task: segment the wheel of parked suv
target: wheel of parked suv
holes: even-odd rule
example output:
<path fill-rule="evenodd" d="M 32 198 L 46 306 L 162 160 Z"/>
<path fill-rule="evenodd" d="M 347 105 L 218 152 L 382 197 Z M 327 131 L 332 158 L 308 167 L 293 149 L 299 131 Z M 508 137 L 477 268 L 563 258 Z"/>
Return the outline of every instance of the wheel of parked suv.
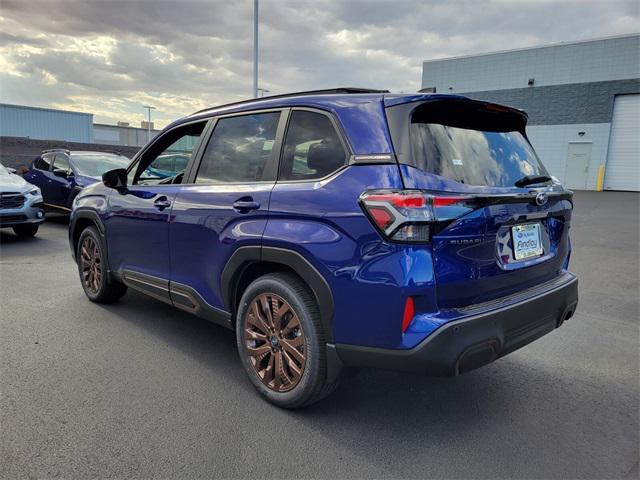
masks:
<path fill-rule="evenodd" d="M 13 231 L 17 236 L 26 238 L 27 237 L 31 237 L 35 236 L 38 230 L 39 225 L 35 224 L 36 225 L 30 224 L 25 224 L 21 225 L 17 225 L 13 227 Z"/>
<path fill-rule="evenodd" d="M 113 278 L 107 270 L 104 259 L 106 258 L 104 245 L 98 232 L 95 227 L 87 227 L 81 234 L 77 246 L 76 256 L 81 284 L 88 298 L 94 302 L 103 303 L 108 303 L 116 301 L 126 293 L 127 289 L 125 285 Z"/>
<path fill-rule="evenodd" d="M 296 276 L 285 273 L 275 273 L 261 277 L 253 282 L 245 291 L 240 302 L 236 325 L 236 335 L 239 355 L 250 379 L 259 392 L 275 405 L 286 408 L 294 408 L 308 405 L 321 399 L 333 391 L 338 383 L 326 383 L 326 345 L 318 308 L 314 298 L 306 285 Z"/>

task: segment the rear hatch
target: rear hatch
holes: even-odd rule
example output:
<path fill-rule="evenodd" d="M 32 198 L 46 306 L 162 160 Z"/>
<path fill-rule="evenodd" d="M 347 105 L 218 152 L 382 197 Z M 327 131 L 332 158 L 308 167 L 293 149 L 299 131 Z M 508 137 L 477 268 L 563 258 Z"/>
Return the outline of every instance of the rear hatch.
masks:
<path fill-rule="evenodd" d="M 387 116 L 405 188 L 423 191 L 431 195 L 435 220 L 431 235 L 439 308 L 460 308 L 485 302 L 510 295 L 551 282 L 563 272 L 567 265 L 570 249 L 568 233 L 572 209 L 572 194 L 550 178 L 525 135 L 526 114 L 514 109 L 455 96 L 433 96 L 423 101 L 387 106 Z"/>

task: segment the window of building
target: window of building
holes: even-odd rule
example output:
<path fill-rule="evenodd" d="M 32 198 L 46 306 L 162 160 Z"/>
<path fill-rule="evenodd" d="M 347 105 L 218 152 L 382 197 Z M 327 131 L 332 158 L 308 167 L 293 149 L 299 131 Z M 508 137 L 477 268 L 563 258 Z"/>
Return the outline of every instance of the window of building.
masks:
<path fill-rule="evenodd" d="M 330 119 L 324 114 L 301 110 L 292 112 L 289 122 L 279 175 L 279 180 L 304 180 L 322 178 L 336 171 L 346 164 L 347 155 L 338 135 Z"/>
<path fill-rule="evenodd" d="M 223 118 L 219 120 L 204 152 L 195 183 L 250 183 L 263 180 L 264 170 L 271 156 L 276 134 L 280 112 L 264 113 Z"/>

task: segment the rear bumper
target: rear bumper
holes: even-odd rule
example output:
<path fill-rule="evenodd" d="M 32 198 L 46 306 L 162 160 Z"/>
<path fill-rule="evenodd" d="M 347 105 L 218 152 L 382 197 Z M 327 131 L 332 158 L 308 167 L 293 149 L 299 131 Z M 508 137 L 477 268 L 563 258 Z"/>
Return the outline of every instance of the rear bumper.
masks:
<path fill-rule="evenodd" d="M 415 347 L 407 350 L 399 350 L 340 344 L 335 345 L 335 352 L 344 366 L 365 366 L 420 373 L 435 376 L 455 376 L 487 364 L 537 339 L 558 327 L 575 312 L 578 301 L 578 280 L 573 274 L 566 273 L 546 290 L 536 290 L 532 296 L 501 306 L 445 324 Z"/>

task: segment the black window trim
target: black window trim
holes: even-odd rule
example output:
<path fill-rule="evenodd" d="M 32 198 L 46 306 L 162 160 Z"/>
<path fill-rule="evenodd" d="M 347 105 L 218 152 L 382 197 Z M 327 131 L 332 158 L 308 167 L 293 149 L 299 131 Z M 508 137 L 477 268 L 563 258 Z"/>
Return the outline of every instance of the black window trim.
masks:
<path fill-rule="evenodd" d="M 276 181 L 277 184 L 315 183 L 322 182 L 335 176 L 346 168 L 352 164 L 352 159 L 354 155 L 353 151 L 345 135 L 341 125 L 331 112 L 317 108 L 309 107 L 292 107 L 287 117 L 287 122 L 278 159 L 278 177 Z M 280 180 L 280 169 L 282 165 L 282 157 L 284 144 L 291 120 L 291 114 L 295 111 L 306 111 L 323 115 L 329 119 L 343 147 L 345 155 L 345 163 L 338 169 L 322 177 L 310 179 L 284 180 Z"/>
<path fill-rule="evenodd" d="M 325 181 L 336 175 L 354 163 L 353 159 L 355 155 L 340 123 L 332 112 L 318 108 L 299 106 L 297 107 L 276 107 L 218 114 L 182 123 L 160 133 L 133 157 L 127 169 L 127 174 L 137 167 L 141 158 L 154 144 L 171 131 L 193 124 L 205 122 L 205 126 L 196 146 L 193 151 L 192 156 L 185 170 L 183 180 L 179 185 L 188 186 L 252 185 L 257 184 L 317 183 Z M 270 179 L 250 182 L 194 183 L 201 163 L 204 152 L 217 123 L 220 119 L 265 113 L 280 112 L 281 114 L 276 132 L 272 154 L 264 170 L 270 174 Z M 345 151 L 346 162 L 343 166 L 322 178 L 294 180 L 279 180 L 279 173 L 285 138 L 292 112 L 297 110 L 302 111 L 308 111 L 321 114 L 329 118 Z M 153 184 L 152 187 L 168 187 L 175 186 L 175 184 Z M 148 187 L 152 185 L 144 185 Z"/>
<path fill-rule="evenodd" d="M 185 174 L 185 182 L 181 185 L 213 186 L 240 185 L 272 184 L 276 184 L 281 149 L 286 125 L 288 121 L 290 108 L 270 108 L 253 110 L 216 115 L 210 119 L 211 124 L 202 148 L 197 160 Z M 196 179 L 206 147 L 211 139 L 218 121 L 222 119 L 267 113 L 272 113 L 279 112 L 280 116 L 270 157 L 265 166 L 265 172 L 262 177 L 267 177 L 267 179 L 257 181 L 247 182 L 242 181 L 238 182 L 196 183 Z"/>

